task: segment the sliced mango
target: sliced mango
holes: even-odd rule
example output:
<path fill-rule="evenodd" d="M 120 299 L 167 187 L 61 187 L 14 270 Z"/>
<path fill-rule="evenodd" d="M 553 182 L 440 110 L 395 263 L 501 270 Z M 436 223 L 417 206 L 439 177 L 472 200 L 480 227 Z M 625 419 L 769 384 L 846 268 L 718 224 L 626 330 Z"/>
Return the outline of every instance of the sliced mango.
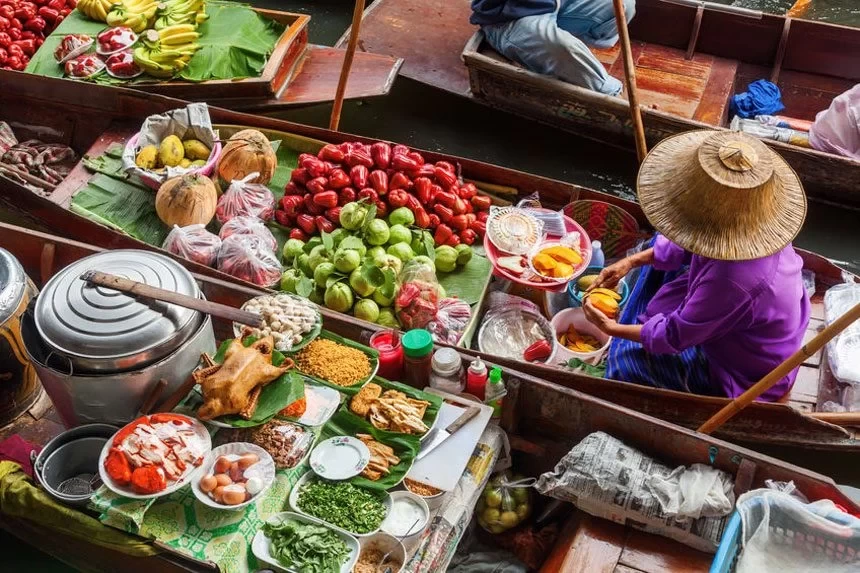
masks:
<path fill-rule="evenodd" d="M 613 290 L 605 288 L 596 288 L 591 291 L 593 295 L 594 294 L 604 294 L 617 301 L 620 301 L 622 297 L 620 294 Z"/>
<path fill-rule="evenodd" d="M 551 247 L 542 250 L 541 253 L 549 255 L 558 261 L 572 266 L 582 263 L 582 258 L 576 251 L 569 247 L 559 245 Z"/>
<path fill-rule="evenodd" d="M 548 272 L 551 271 L 555 268 L 557 264 L 556 260 L 552 257 L 548 255 L 541 252 L 534 257 L 534 264 L 535 268 L 543 273 L 552 274 Z"/>
<path fill-rule="evenodd" d="M 552 268 L 553 276 L 557 278 L 562 278 L 570 276 L 574 273 L 574 267 L 566 263 L 557 261 L 554 270 Z"/>

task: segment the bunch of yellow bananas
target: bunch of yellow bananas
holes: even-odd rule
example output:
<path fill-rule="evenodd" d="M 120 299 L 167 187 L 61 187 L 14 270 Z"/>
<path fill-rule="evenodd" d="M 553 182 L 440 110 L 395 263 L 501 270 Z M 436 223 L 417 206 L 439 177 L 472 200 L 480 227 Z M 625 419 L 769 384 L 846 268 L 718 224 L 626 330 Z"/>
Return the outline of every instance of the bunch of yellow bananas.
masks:
<path fill-rule="evenodd" d="M 157 78 L 167 78 L 171 77 L 186 67 L 194 54 L 201 47 L 196 42 L 199 37 L 194 24 L 182 24 L 167 27 L 157 31 L 148 29 L 142 37 L 143 43 L 133 50 L 134 61 L 147 73 Z"/>
<path fill-rule="evenodd" d="M 206 20 L 208 16 L 205 10 L 205 0 L 167 0 L 160 3 L 154 23 L 154 28 L 158 30 L 181 24 L 199 24 Z"/>
<path fill-rule="evenodd" d="M 139 34 L 148 28 L 153 20 L 158 9 L 158 4 L 157 0 L 120 0 L 120 2 L 112 5 L 107 14 L 106 22 L 110 27 L 123 26 L 131 28 L 134 32 Z"/>
<path fill-rule="evenodd" d="M 77 7 L 83 14 L 96 21 L 107 22 L 107 14 L 115 0 L 79 0 Z"/>

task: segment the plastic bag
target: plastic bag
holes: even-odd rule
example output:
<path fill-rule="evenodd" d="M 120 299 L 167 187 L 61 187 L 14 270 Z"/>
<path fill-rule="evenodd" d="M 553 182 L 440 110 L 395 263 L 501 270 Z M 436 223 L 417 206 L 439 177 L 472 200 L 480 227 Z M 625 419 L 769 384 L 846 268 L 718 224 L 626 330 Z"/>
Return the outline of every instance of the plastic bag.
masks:
<path fill-rule="evenodd" d="M 245 235 L 233 235 L 224 240 L 218 256 L 218 269 L 240 279 L 262 286 L 270 287 L 280 282 L 282 267 L 275 253 L 259 238 Z"/>
<path fill-rule="evenodd" d="M 483 353 L 521 360 L 526 349 L 539 340 L 547 340 L 553 347 L 557 344 L 550 323 L 543 316 L 539 308 L 532 302 L 520 297 L 501 292 L 494 292 L 489 295 L 486 311 L 482 322 L 478 339 L 479 350 Z"/>
<path fill-rule="evenodd" d="M 850 325 L 827 344 L 827 356 L 829 365 L 835 377 L 844 384 L 850 385 L 850 392 L 843 392 L 842 404 L 851 411 L 855 402 L 854 397 L 860 387 L 860 322 L 856 322 Z M 845 283 L 829 288 L 824 296 L 825 318 L 827 324 L 829 325 L 860 302 L 860 284 L 852 283 Z"/>
<path fill-rule="evenodd" d="M 497 534 L 512 529 L 528 518 L 532 510 L 531 488 L 535 481 L 533 478 L 524 478 L 505 471 L 492 477 L 483 491 L 476 507 L 476 515 L 479 525 L 490 533 Z"/>
<path fill-rule="evenodd" d="M 462 334 L 465 330 L 471 317 L 471 308 L 469 304 L 459 299 L 453 298 L 446 298 L 439 302 L 438 309 L 435 317 L 426 327 L 432 334 L 435 341 L 456 345 Z"/>
<path fill-rule="evenodd" d="M 174 225 L 161 247 L 172 253 L 194 262 L 208 266 L 215 266 L 222 242 L 218 236 L 206 230 L 204 224 L 195 224 L 183 227 Z"/>
<path fill-rule="evenodd" d="M 805 504 L 793 496 L 782 492 L 765 489 L 758 489 L 738 497 L 737 509 L 743 522 L 742 537 L 743 549 L 740 553 L 735 571 L 739 573 L 759 573 L 801 571 L 811 573 L 843 573 L 856 572 L 860 567 L 860 520 L 840 511 L 831 500 L 822 500 L 809 504 Z"/>
<path fill-rule="evenodd" d="M 258 237 L 275 252 L 277 248 L 277 241 L 272 233 L 261 219 L 254 216 L 242 215 L 233 218 L 226 222 L 222 227 L 219 233 L 220 238 L 223 240 L 232 235 L 246 235 Z"/>
<path fill-rule="evenodd" d="M 271 219 L 274 213 L 275 205 L 275 199 L 270 189 L 264 185 L 250 182 L 260 175 L 255 172 L 248 175 L 242 179 L 232 181 L 227 190 L 217 201 L 216 216 L 219 223 L 224 224 L 234 217 L 243 216 L 252 216 L 267 221 Z"/>
<path fill-rule="evenodd" d="M 407 330 L 418 328 L 423 328 L 435 318 L 441 296 L 441 289 L 433 269 L 430 265 L 416 261 L 410 261 L 405 265 L 398 278 L 398 293 L 395 299 L 395 311 L 400 324 Z"/>
<path fill-rule="evenodd" d="M 730 474 L 703 464 L 693 464 L 689 467 L 679 466 L 667 475 L 655 474 L 646 481 L 648 488 L 657 499 L 663 511 L 668 515 L 684 518 L 696 519 L 703 516 L 714 517 L 724 516 L 731 512 L 734 504 L 733 481 Z"/>

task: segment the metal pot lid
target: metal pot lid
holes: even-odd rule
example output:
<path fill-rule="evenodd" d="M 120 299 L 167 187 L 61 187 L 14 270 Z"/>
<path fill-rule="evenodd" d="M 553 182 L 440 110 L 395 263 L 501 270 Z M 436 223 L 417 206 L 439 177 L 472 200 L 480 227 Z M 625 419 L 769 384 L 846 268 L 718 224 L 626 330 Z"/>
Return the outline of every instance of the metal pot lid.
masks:
<path fill-rule="evenodd" d="M 85 271 L 96 270 L 190 296 L 200 297 L 199 290 L 191 274 L 182 266 L 166 256 L 139 250 L 115 250 L 92 255 L 76 262 L 62 270 L 51 279 L 37 298 L 35 313 L 35 325 L 48 346 L 72 359 L 79 358 L 108 361 L 147 354 L 148 362 L 168 355 L 193 334 L 201 315 L 196 311 L 160 301 L 146 301 L 102 286 L 94 287 L 79 278 Z"/>
<path fill-rule="evenodd" d="M 4 323 L 17 309 L 22 297 L 27 284 L 27 276 L 19 262 L 10 252 L 4 249 L 0 248 L 0 324 Z"/>

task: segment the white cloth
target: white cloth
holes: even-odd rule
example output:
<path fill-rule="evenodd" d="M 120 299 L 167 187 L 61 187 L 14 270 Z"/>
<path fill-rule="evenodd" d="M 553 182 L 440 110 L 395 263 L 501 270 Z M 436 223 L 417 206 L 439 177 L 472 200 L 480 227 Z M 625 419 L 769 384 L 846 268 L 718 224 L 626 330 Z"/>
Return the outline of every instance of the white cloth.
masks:
<path fill-rule="evenodd" d="M 834 98 L 830 106 L 827 110 L 818 113 L 814 122 L 809 131 L 809 141 L 811 146 L 817 150 L 836 154 L 860 160 L 860 84 L 856 84 L 853 88 Z"/>
<path fill-rule="evenodd" d="M 717 517 L 726 515 L 732 510 L 734 503 L 733 482 L 731 476 L 725 472 L 702 464 L 694 464 L 689 467 L 679 466 L 666 476 L 658 474 L 652 475 L 647 483 L 650 490 L 657 498 L 663 511 L 667 514 L 682 518 Z"/>

